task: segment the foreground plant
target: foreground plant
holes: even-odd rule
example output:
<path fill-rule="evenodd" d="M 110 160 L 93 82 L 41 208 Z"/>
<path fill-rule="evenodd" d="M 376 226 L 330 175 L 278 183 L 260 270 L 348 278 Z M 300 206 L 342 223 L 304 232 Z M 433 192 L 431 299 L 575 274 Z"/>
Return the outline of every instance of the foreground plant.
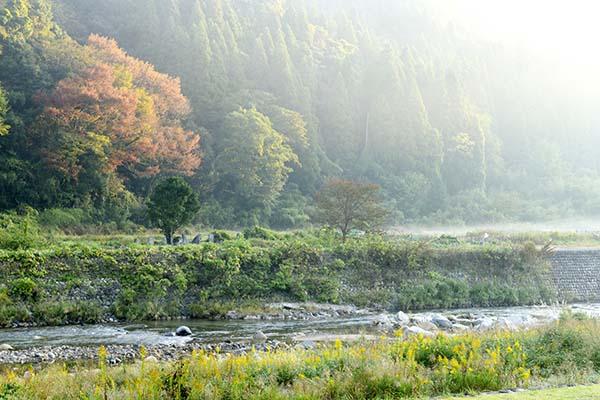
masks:
<path fill-rule="evenodd" d="M 252 352 L 240 355 L 197 352 L 182 360 L 172 363 L 149 362 L 143 349 L 136 364 L 106 367 L 107 351 L 101 348 L 99 368 L 91 369 L 80 366 L 73 371 L 64 366 L 50 366 L 34 375 L 30 371 L 24 374 L 10 369 L 0 376 L 0 399 L 294 399 L 356 399 L 371 398 L 394 399 L 451 394 L 461 394 L 528 386 L 533 379 L 537 386 L 547 378 L 557 381 L 581 382 L 600 370 L 600 365 L 592 355 L 599 354 L 600 346 L 594 334 L 599 327 L 598 322 L 565 320 L 546 328 L 522 332 L 502 332 L 449 336 L 441 334 L 434 338 L 404 336 L 400 330 L 392 337 L 383 337 L 376 341 L 345 344 L 340 341 L 314 349 L 296 349 L 281 351 Z M 547 365 L 549 359 L 553 359 L 556 365 Z"/>

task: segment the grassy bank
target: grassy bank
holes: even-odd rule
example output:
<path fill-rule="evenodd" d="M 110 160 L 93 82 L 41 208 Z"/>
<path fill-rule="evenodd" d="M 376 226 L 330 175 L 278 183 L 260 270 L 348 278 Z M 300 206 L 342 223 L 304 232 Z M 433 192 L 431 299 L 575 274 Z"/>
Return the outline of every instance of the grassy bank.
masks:
<path fill-rule="evenodd" d="M 107 368 L 105 351 L 101 349 L 99 366 L 95 368 L 55 365 L 36 372 L 7 370 L 0 377 L 0 398 L 53 399 L 197 399 L 394 399 L 476 393 L 507 388 L 573 383 L 586 383 L 596 379 L 600 370 L 600 341 L 596 334 L 600 326 L 596 321 L 564 320 L 555 325 L 524 332 L 504 332 L 448 337 L 441 334 L 435 338 L 405 337 L 400 331 L 392 337 L 382 337 L 379 341 L 348 344 L 340 342 L 310 350 L 298 349 L 276 352 L 261 352 L 245 355 L 228 355 L 196 353 L 181 361 L 167 364 L 153 363 L 146 359 L 142 349 L 139 363 Z"/>
<path fill-rule="evenodd" d="M 425 242 L 387 239 L 376 236 L 357 239 L 341 244 L 327 234 L 316 235 L 300 232 L 287 235 L 276 234 L 234 239 L 224 236 L 221 244 L 208 243 L 178 247 L 81 243 L 64 243 L 39 249 L 0 251 L 0 327 L 22 322 L 55 325 L 69 323 L 94 323 L 110 315 L 122 320 L 162 319 L 170 317 L 213 318 L 222 316 L 230 310 L 241 307 L 258 308 L 265 301 L 280 300 L 340 303 L 391 310 L 410 310 L 478 306 L 507 306 L 552 301 L 553 292 L 544 275 L 546 264 L 540 252 L 532 245 L 506 246 L 462 246 L 438 248 Z"/>
<path fill-rule="evenodd" d="M 468 397 L 468 399 L 475 400 L 596 400 L 600 398 L 600 385 L 591 385 L 589 386 L 582 386 L 533 391 L 524 392 L 512 394 L 484 395 L 472 397 Z M 465 397 L 454 397 L 445 400 L 465 400 Z"/>

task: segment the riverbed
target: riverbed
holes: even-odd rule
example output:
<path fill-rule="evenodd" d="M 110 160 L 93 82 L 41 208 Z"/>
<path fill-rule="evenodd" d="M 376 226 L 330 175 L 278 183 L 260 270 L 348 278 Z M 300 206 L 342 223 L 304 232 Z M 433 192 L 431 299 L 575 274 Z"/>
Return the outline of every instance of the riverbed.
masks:
<path fill-rule="evenodd" d="M 202 320 L 147 322 L 132 324 L 121 323 L 101 325 L 54 327 L 34 327 L 0 330 L 0 343 L 5 343 L 20 349 L 39 346 L 62 346 L 66 345 L 79 346 L 121 345 L 159 345 L 184 344 L 190 341 L 209 343 L 217 343 L 225 341 L 238 342 L 249 341 L 259 330 L 272 339 L 283 341 L 295 337 L 311 336 L 317 334 L 345 335 L 374 333 L 381 330 L 374 324 L 382 314 L 373 313 L 359 316 L 317 318 L 306 320 L 228 320 L 210 321 Z M 480 308 L 434 311 L 445 316 L 468 315 L 475 317 L 487 317 L 496 321 L 503 320 L 513 324 L 517 327 L 556 320 L 565 306 L 532 306 L 530 307 Z M 574 312 L 581 312 L 593 317 L 600 317 L 600 303 L 576 304 L 568 306 Z M 168 335 L 181 325 L 188 325 L 194 333 L 191 337 L 176 337 Z M 432 313 L 408 313 L 409 317 L 418 318 Z"/>

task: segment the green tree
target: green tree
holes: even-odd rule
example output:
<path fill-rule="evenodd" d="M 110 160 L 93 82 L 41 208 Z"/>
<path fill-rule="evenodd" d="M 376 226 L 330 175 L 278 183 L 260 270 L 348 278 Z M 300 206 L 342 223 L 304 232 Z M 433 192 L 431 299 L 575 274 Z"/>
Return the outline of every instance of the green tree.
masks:
<path fill-rule="evenodd" d="M 168 244 L 173 244 L 173 236 L 177 229 L 178 229 L 191 221 L 200 209 L 200 203 L 197 195 L 189 184 L 181 177 L 171 177 L 160 182 L 156 187 L 148 202 L 148 217 L 154 224 L 160 228 L 164 235 Z"/>
<path fill-rule="evenodd" d="M 5 93 L 2 87 L 0 85 L 0 136 L 6 135 L 7 134 L 9 130 L 9 126 L 5 121 L 5 117 L 8 112 L 9 108 L 8 102 L 5 96 Z"/>
<path fill-rule="evenodd" d="M 231 113 L 227 116 L 221 129 L 220 141 L 217 145 L 215 170 L 218 177 L 217 188 L 217 196 L 223 201 L 228 202 L 233 201 L 240 210 L 249 211 L 263 210 L 272 206 L 283 188 L 291 171 L 290 164 L 298 162 L 298 158 L 291 148 L 288 139 L 274 129 L 269 118 L 259 112 L 255 108 L 239 110 Z"/>
<path fill-rule="evenodd" d="M 317 217 L 320 222 L 334 229 L 339 229 L 342 235 L 342 239 L 345 243 L 348 233 L 353 229 L 359 229 L 367 231 L 373 230 L 382 224 L 388 212 L 381 206 L 377 197 L 379 188 L 376 184 L 356 182 L 334 178 L 328 181 L 316 196 Z"/>

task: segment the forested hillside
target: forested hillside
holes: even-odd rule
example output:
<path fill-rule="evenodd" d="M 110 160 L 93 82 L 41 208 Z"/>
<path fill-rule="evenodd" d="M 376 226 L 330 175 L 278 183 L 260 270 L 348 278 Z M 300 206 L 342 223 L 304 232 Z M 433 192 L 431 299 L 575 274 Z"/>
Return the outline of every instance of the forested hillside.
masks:
<path fill-rule="evenodd" d="M 278 228 L 300 227 L 309 221 L 314 196 L 327 177 L 335 176 L 378 183 L 395 222 L 472 223 L 514 220 L 539 220 L 600 213 L 599 112 L 591 100 L 598 90 L 581 76 L 567 76 L 555 59 L 491 42 L 472 34 L 453 21 L 439 18 L 436 2 L 421 0 L 39 0 L 1 0 L 0 109 L 0 210 L 14 209 L 25 204 L 41 210 L 71 209 L 68 214 L 121 227 L 131 221 L 144 224 L 143 205 L 157 178 L 182 174 L 199 192 L 203 207 L 198 221 L 207 225 L 232 226 L 263 224 Z"/>

